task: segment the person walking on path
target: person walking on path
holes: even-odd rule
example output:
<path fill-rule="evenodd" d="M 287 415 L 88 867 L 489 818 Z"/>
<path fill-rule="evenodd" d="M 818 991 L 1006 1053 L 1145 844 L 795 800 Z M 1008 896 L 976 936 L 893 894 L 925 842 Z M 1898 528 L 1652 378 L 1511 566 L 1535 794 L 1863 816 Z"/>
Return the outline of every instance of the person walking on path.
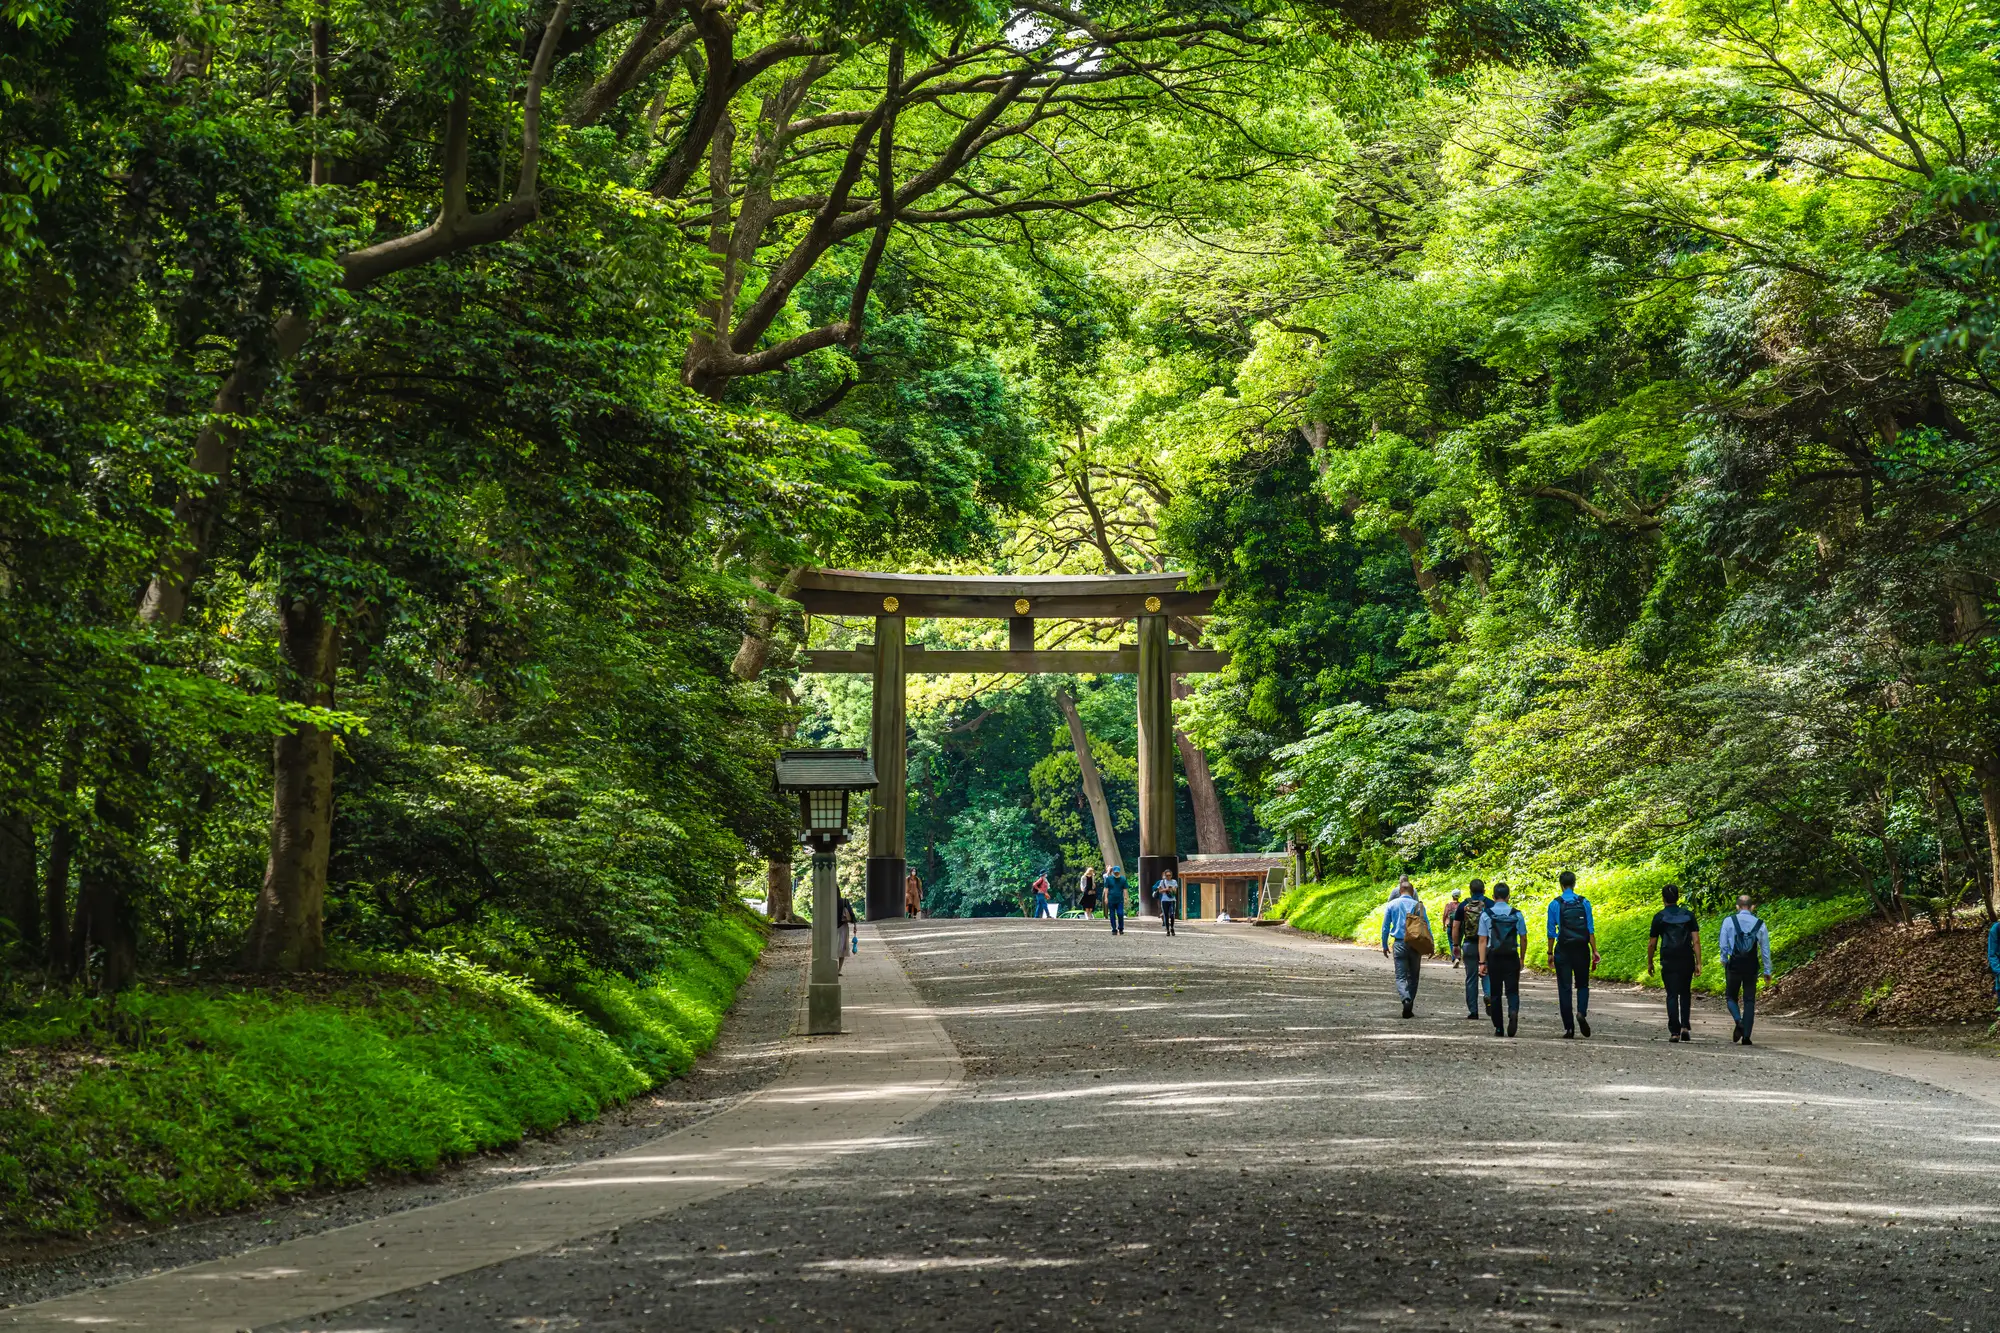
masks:
<path fill-rule="evenodd" d="M 1046 871 L 1034 881 L 1032 888 L 1032 916 L 1036 919 L 1041 919 L 1048 915 L 1048 909 L 1050 905 L 1050 887 Z"/>
<path fill-rule="evenodd" d="M 1586 1039 L 1592 1034 L 1587 1018 L 1590 973 L 1599 960 L 1594 931 L 1594 921 L 1590 901 L 1576 892 L 1574 872 L 1564 870 L 1559 877 L 1561 893 L 1550 902 L 1547 915 L 1547 933 L 1550 962 L 1556 976 L 1560 1013 L 1566 1038 L 1573 1038 L 1579 1029 Z"/>
<path fill-rule="evenodd" d="M 1180 885 L 1171 866 L 1163 874 L 1153 887 L 1165 932 L 1169 936 L 1176 935 L 1175 924 L 1179 911 L 1178 897 Z"/>
<path fill-rule="evenodd" d="M 1767 981 L 1772 977 L 1768 927 L 1753 912 L 1750 894 L 1739 895 L 1736 911 L 1724 919 L 1718 937 L 1718 951 L 1724 965 L 1726 985 L 1726 1005 L 1736 1025 L 1732 1040 L 1746 1046 L 1753 1044 L 1751 1039 L 1760 966 L 1763 979 Z"/>
<path fill-rule="evenodd" d="M 1465 997 L 1468 1010 L 1467 1018 L 1475 1020 L 1481 1017 L 1482 983 L 1478 965 L 1480 960 L 1481 920 L 1491 905 L 1483 880 L 1474 878 L 1469 881 L 1469 896 L 1456 906 L 1456 921 L 1447 925 L 1456 967 L 1462 961 L 1465 972 Z"/>
<path fill-rule="evenodd" d="M 1700 942 L 1698 921 L 1692 912 L 1679 905 L 1679 887 L 1670 883 L 1662 888 L 1663 908 L 1652 919 L 1648 947 L 1647 976 L 1653 975 L 1657 955 L 1665 993 L 1670 1043 L 1691 1041 L 1691 987 L 1693 977 L 1700 969 Z"/>
<path fill-rule="evenodd" d="M 1525 917 L 1510 903 L 1510 888 L 1504 881 L 1493 885 L 1493 900 L 1480 915 L 1476 938 L 1477 975 L 1486 980 L 1488 1009 L 1496 1036 L 1516 1037 L 1520 1006 L 1519 980 L 1527 930 Z M 1503 996 L 1506 1010 L 1504 1030 L 1502 1020 Z"/>
<path fill-rule="evenodd" d="M 1460 964 L 1459 952 L 1462 944 L 1476 939 L 1476 932 L 1461 929 L 1462 914 L 1461 891 L 1454 890 L 1451 894 L 1444 916 L 1444 922 L 1452 968 L 1456 969 Z"/>
<path fill-rule="evenodd" d="M 1078 904 L 1087 919 L 1093 916 L 1097 903 L 1098 891 L 1092 868 L 1086 866 L 1079 877 L 1078 886 Z"/>
<path fill-rule="evenodd" d="M 1103 887 L 1107 920 L 1114 935 L 1122 935 L 1125 931 L 1125 913 L 1129 884 L 1120 867 L 1115 865 L 1108 868 Z"/>
<path fill-rule="evenodd" d="M 1987 962 L 1992 976 L 1996 1005 L 1996 1014 L 2000 1016 L 2000 921 L 1990 924 L 1986 939 Z M 2000 1023 L 2000 1017 L 1996 1016 L 1996 1023 Z"/>
<path fill-rule="evenodd" d="M 1382 933 L 1382 949 L 1385 956 L 1393 955 L 1397 988 L 1402 1004 L 1402 1017 L 1408 1019 L 1414 1016 L 1413 1006 L 1419 984 L 1421 959 L 1434 950 L 1434 940 L 1427 914 L 1408 876 L 1402 876 L 1396 893 L 1385 910 Z"/>
<path fill-rule="evenodd" d="M 836 927 L 838 954 L 837 971 L 844 971 L 844 961 L 853 949 L 853 940 L 857 917 L 852 906 L 843 895 L 837 899 L 836 916 Z"/>
<path fill-rule="evenodd" d="M 907 871 L 904 883 L 906 916 L 914 918 L 920 916 L 922 911 L 922 880 L 913 867 Z"/>

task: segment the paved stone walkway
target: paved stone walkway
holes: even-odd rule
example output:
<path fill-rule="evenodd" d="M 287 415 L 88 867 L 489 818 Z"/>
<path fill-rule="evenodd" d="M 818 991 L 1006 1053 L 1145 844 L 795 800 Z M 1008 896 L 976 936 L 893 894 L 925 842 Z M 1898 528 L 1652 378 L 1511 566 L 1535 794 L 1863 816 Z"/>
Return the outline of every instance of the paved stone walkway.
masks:
<path fill-rule="evenodd" d="M 133 1329 L 170 1333 L 234 1330 L 307 1316 L 549 1249 L 579 1236 L 610 1231 L 738 1189 L 877 1148 L 957 1083 L 962 1071 L 952 1045 L 885 948 L 865 948 L 847 964 L 845 1031 L 839 1038 L 803 1039 L 774 1084 L 718 1114 L 639 1148 L 515 1184 L 250 1251 L 245 1254 L 0 1313 L 0 1327 Z"/>
<path fill-rule="evenodd" d="M 1415 1021 L 1401 1021 L 1383 960 L 1370 952 L 1250 927 L 1193 927 L 1171 941 L 1141 923 L 1117 940 L 1097 924 L 1017 921 L 903 922 L 865 933 L 862 968 L 887 965 L 886 937 L 915 988 L 873 1010 L 884 1026 L 854 1058 L 823 1045 L 808 1097 L 779 1096 L 752 1152 L 725 1157 L 729 1182 L 683 1183 L 682 1206 L 595 1229 L 474 1269 L 469 1248 L 439 1277 L 382 1275 L 368 1300 L 244 1319 L 281 1330 L 726 1329 L 771 1328 L 1926 1329 L 2000 1328 L 2000 1108 L 1980 1067 L 1916 1069 L 1939 1086 L 1866 1066 L 1900 1060 L 1895 1049 L 1808 1052 L 1809 1028 L 1746 1051 L 1728 1044 L 1726 1023 L 1705 1012 L 1694 1045 L 1668 1045 L 1658 1008 L 1631 991 L 1599 993 L 1592 1040 L 1561 1041 L 1547 981 L 1528 981 L 1523 1036 L 1510 1042 L 1463 1018 L 1461 973 L 1427 968 Z M 851 1102 L 892 1109 L 867 1133 L 840 1119 Z M 965 1073 L 953 1086 L 950 1060 L 926 1033 L 941 1021 Z M 532 1212 L 496 1194 L 466 1219 Z M 273 1265 L 268 1249 L 238 1269 Z"/>

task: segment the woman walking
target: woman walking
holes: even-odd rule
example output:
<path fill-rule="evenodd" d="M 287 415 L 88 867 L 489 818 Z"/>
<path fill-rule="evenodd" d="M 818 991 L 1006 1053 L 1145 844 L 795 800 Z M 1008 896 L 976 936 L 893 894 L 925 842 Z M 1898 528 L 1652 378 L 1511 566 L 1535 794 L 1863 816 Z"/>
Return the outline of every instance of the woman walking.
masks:
<path fill-rule="evenodd" d="M 836 929 L 838 952 L 837 970 L 844 970 L 845 959 L 853 949 L 853 939 L 857 918 L 851 905 L 845 896 L 837 898 Z"/>

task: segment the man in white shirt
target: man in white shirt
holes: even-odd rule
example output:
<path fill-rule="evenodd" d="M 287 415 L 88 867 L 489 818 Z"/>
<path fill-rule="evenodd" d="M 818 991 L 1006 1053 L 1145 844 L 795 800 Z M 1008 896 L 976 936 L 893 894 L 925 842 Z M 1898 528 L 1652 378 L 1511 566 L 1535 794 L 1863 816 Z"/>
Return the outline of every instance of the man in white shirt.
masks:
<path fill-rule="evenodd" d="M 1771 978 L 1771 959 L 1768 927 L 1753 913 L 1751 895 L 1739 895 L 1736 911 L 1724 918 L 1718 938 L 1719 954 L 1724 966 L 1726 983 L 1726 1004 L 1736 1024 L 1732 1040 L 1746 1046 L 1750 1045 L 1760 967 L 1763 980 Z"/>

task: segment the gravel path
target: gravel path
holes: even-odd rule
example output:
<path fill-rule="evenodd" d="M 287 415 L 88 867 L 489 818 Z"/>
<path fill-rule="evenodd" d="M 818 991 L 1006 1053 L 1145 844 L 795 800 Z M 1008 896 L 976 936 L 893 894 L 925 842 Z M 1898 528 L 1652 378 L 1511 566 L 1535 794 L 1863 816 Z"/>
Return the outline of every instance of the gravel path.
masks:
<path fill-rule="evenodd" d="M 1382 959 L 1359 949 L 1279 947 L 1252 928 L 1190 927 L 1172 941 L 1139 923 L 1121 940 L 1083 922 L 905 922 L 887 928 L 897 953 L 963 1053 L 967 1081 L 951 1101 L 875 1151 L 634 1226 L 290 1327 L 353 1330 L 887 1328 L 1920 1329 L 2000 1327 L 2000 1107 L 1905 1080 L 1776 1050 L 1739 1050 L 1706 1018 L 1693 1046 L 1670 1045 L 1643 1009 L 1606 1003 L 1591 1040 L 1562 1041 L 1546 979 L 1526 980 L 1523 1036 L 1508 1042 L 1464 1018 L 1455 972 L 1428 968 L 1416 1021 L 1401 1021 Z"/>

